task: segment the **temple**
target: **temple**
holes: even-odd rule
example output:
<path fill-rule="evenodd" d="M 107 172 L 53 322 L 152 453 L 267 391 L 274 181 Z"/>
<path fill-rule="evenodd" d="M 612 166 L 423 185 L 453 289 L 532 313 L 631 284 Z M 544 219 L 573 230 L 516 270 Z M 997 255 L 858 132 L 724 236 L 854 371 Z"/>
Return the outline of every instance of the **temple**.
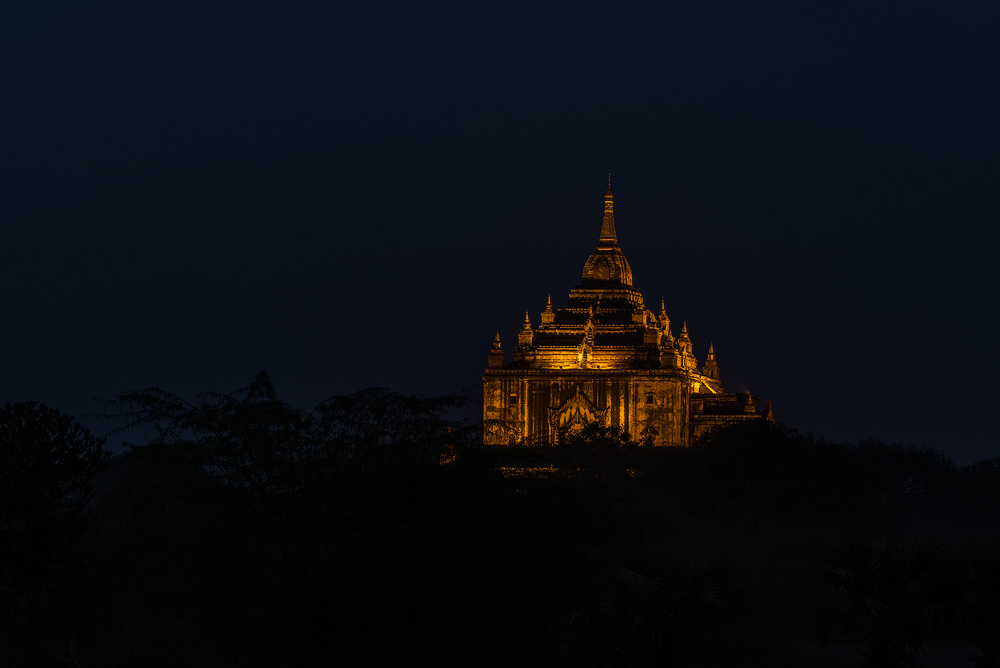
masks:
<path fill-rule="evenodd" d="M 584 265 L 581 283 L 570 291 L 566 308 L 553 309 L 551 295 L 535 329 L 527 312 L 510 361 L 505 357 L 498 331 L 484 376 L 484 441 L 489 445 L 519 444 L 534 445 L 556 444 L 567 434 L 595 421 L 621 428 L 634 440 L 658 446 L 685 446 L 714 426 L 757 417 L 771 418 L 770 404 L 758 413 L 758 399 L 747 393 L 726 393 L 720 379 L 720 370 L 711 343 L 703 365 L 696 359 L 686 323 L 675 337 L 662 299 L 658 315 L 645 307 L 641 293 L 634 287 L 631 269 L 618 243 L 613 210 L 614 198 L 609 181 L 604 204 L 604 214 L 597 246 Z"/>

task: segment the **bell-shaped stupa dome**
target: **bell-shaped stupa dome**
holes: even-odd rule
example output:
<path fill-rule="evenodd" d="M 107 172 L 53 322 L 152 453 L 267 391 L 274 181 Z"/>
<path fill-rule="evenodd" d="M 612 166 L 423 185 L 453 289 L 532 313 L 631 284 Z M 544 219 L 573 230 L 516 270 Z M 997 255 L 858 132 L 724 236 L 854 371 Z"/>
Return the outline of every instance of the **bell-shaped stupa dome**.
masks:
<path fill-rule="evenodd" d="M 632 274 L 629 264 L 618 245 L 613 212 L 613 195 L 609 179 L 609 183 L 605 198 L 605 211 L 598 245 L 586 262 L 583 271 L 583 286 L 606 287 L 612 287 L 617 285 L 632 286 Z"/>

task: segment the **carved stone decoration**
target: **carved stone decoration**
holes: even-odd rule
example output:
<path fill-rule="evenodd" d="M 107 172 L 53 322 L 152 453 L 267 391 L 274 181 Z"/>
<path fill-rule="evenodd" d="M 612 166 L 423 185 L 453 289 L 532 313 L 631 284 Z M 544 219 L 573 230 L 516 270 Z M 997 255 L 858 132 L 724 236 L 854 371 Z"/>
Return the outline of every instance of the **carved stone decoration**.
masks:
<path fill-rule="evenodd" d="M 657 430 L 652 420 L 647 420 L 640 434 L 640 441 L 652 443 L 660 436 L 660 431 Z"/>
<path fill-rule="evenodd" d="M 582 390 L 581 386 L 577 385 L 574 394 L 560 408 L 549 408 L 549 423 L 559 433 L 570 433 L 578 431 L 588 424 L 598 422 L 607 424 L 609 408 L 599 409 Z"/>

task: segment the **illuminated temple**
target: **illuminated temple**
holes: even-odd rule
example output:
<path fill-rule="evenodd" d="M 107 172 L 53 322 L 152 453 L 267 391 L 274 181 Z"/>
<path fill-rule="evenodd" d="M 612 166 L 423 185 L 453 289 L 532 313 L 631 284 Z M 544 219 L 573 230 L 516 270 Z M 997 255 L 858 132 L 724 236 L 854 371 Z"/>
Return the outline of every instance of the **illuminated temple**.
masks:
<path fill-rule="evenodd" d="M 527 312 L 510 362 L 506 357 L 497 332 L 484 376 L 484 437 L 486 444 L 555 444 L 564 435 L 595 421 L 623 429 L 635 440 L 656 445 L 686 445 L 713 426 L 760 416 L 770 417 L 770 405 L 758 413 L 758 400 L 747 393 L 725 393 L 712 344 L 703 365 L 696 359 L 685 322 L 675 337 L 662 300 L 658 314 L 646 308 L 641 293 L 634 287 L 630 266 L 618 244 L 613 211 L 613 196 L 609 182 L 598 244 L 584 265 L 581 283 L 570 291 L 566 308 L 552 309 L 551 295 L 535 329 Z"/>

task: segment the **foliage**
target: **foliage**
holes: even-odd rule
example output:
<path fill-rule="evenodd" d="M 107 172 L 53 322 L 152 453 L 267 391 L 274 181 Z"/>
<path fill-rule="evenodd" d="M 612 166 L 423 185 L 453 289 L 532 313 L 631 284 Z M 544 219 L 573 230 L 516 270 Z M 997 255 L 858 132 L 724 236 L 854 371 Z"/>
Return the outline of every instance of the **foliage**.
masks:
<path fill-rule="evenodd" d="M 578 431 L 565 433 L 561 438 L 558 445 L 544 449 L 547 459 L 567 472 L 583 472 L 590 475 L 604 475 L 623 474 L 626 462 L 634 462 L 639 450 L 647 448 L 632 439 L 624 429 L 596 422 L 587 425 Z"/>
<path fill-rule="evenodd" d="M 7 577 L 31 573 L 51 566 L 47 555 L 60 553 L 62 548 L 83 533 L 91 516 L 88 506 L 94 495 L 90 479 L 102 468 L 110 455 L 101 449 L 103 441 L 95 438 L 67 415 L 37 402 L 20 402 L 0 409 L 0 543 L 3 547 L 3 563 Z"/>
<path fill-rule="evenodd" d="M 932 638 L 953 635 L 955 630 L 951 622 L 958 615 L 954 599 L 948 596 L 954 589 L 954 554 L 942 538 L 906 539 L 892 533 L 884 541 L 877 541 L 855 532 L 838 532 L 822 537 L 812 556 L 820 565 L 818 584 L 810 600 L 811 621 L 806 630 L 822 643 L 827 642 L 835 630 L 840 629 L 864 645 L 865 665 L 871 668 L 888 668 L 914 665 L 914 658 Z"/>
<path fill-rule="evenodd" d="M 370 388 L 351 395 L 325 400 L 308 413 L 279 400 L 266 372 L 261 371 L 249 386 L 229 393 L 205 392 L 197 395 L 195 404 L 157 388 L 121 393 L 104 405 L 119 412 L 104 416 L 124 422 L 115 432 L 147 424 L 155 425 L 157 435 L 147 447 L 164 448 L 195 463 L 225 486 L 240 492 L 241 504 L 251 515 L 283 520 L 288 504 L 305 500 L 319 502 L 318 491 L 343 478 L 384 478 L 437 464 L 445 450 L 453 451 L 457 444 L 466 445 L 475 432 L 467 424 L 446 419 L 445 413 L 467 400 L 463 395 L 429 398 L 402 395 L 383 388 Z"/>
<path fill-rule="evenodd" d="M 95 494 L 90 479 L 106 465 L 109 454 L 102 450 L 103 440 L 94 437 L 71 417 L 37 402 L 30 401 L 5 405 L 0 411 L 0 597 L 14 619 L 26 613 L 29 632 L 37 635 L 38 617 L 44 598 L 57 601 L 75 577 L 78 542 L 93 521 L 90 504 Z"/>
<path fill-rule="evenodd" d="M 961 481 L 960 487 L 961 497 L 967 510 L 980 511 L 986 508 L 989 513 L 1000 501 L 1000 457 L 976 461 L 975 463 L 961 468 L 959 474 Z"/>
<path fill-rule="evenodd" d="M 879 494 L 884 508 L 894 509 L 921 495 L 938 492 L 947 486 L 955 469 L 953 463 L 941 451 L 911 445 L 891 444 L 875 439 L 863 439 L 852 449 L 856 459 L 855 467 L 859 473 L 866 474 L 866 492 Z"/>
<path fill-rule="evenodd" d="M 988 463 L 957 470 L 940 453 L 874 441 L 851 446 L 818 441 L 770 421 L 754 420 L 711 432 L 691 448 L 653 448 L 632 441 L 624 431 L 592 424 L 553 447 L 482 447 L 481 426 L 450 418 L 466 396 L 427 398 L 372 388 L 301 410 L 282 401 L 263 372 L 248 386 L 230 393 L 204 393 L 189 401 L 154 388 L 120 394 L 107 405 L 120 426 L 155 425 L 155 437 L 112 459 L 93 504 L 97 523 L 81 543 L 93 573 L 73 587 L 65 631 L 52 625 L 48 639 L 90 665 L 112 665 L 128 648 L 165 665 L 270 666 L 316 665 L 519 665 L 551 662 L 559 641 L 571 665 L 639 665 L 680 663 L 688 651 L 703 665 L 749 665 L 765 651 L 770 659 L 794 644 L 794 608 L 810 574 L 803 556 L 808 536 L 832 524 L 906 528 L 938 516 L 948 521 L 951 499 L 974 507 L 993 498 L 995 468 Z M 935 579 L 913 576 L 908 609 L 891 595 L 899 577 L 879 579 L 889 612 L 914 609 L 931 621 L 931 637 L 960 633 L 976 638 L 981 663 L 993 657 L 995 599 L 988 567 L 948 558 Z M 754 581 L 758 605 L 750 622 L 722 630 L 719 622 L 748 614 L 745 582 Z M 885 655 L 912 658 L 918 647 L 900 630 Z M 671 554 L 740 553 L 740 567 L 724 558 L 678 558 L 651 545 L 670 545 Z M 750 528 L 735 507 L 744 507 L 760 523 Z M 635 534 L 652 536 L 619 550 Z M 993 517 L 985 511 L 974 515 L 981 524 Z"/>
<path fill-rule="evenodd" d="M 967 586 L 962 588 L 963 594 L 962 627 L 964 632 L 977 646 L 979 653 L 970 653 L 969 657 L 975 665 L 982 667 L 1000 665 L 1000 542 L 992 541 L 971 540 L 965 545 L 964 560 L 968 582 Z"/>
<path fill-rule="evenodd" d="M 686 561 L 668 555 L 654 547 L 648 538 L 636 540 L 618 552 L 608 565 L 598 589 L 599 607 L 575 611 L 559 622 L 564 654 L 573 660 L 594 665 L 609 665 L 635 667 L 676 665 L 681 645 L 698 633 L 731 617 L 747 617 L 749 613 L 749 590 L 737 578 L 733 560 L 717 556 L 710 558 L 694 557 Z"/>
<path fill-rule="evenodd" d="M 710 497 L 713 505 L 728 499 L 735 503 L 750 504 L 746 512 L 747 518 L 759 525 L 763 518 L 782 506 L 790 506 L 789 502 L 801 490 L 801 480 L 806 471 L 812 451 L 811 444 L 796 431 L 783 424 L 760 418 L 756 418 L 733 423 L 710 430 L 695 441 L 694 449 L 702 455 L 704 469 L 711 486 Z"/>

